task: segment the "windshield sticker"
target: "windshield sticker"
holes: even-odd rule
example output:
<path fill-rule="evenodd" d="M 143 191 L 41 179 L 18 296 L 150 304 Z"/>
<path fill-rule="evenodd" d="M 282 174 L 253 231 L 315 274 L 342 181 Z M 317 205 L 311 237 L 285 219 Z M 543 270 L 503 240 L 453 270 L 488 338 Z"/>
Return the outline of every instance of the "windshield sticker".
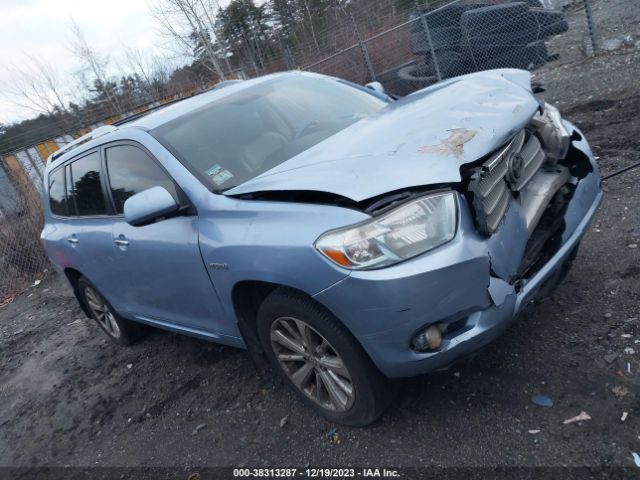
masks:
<path fill-rule="evenodd" d="M 233 177 L 233 174 L 229 171 L 225 169 L 220 165 L 216 164 L 207 170 L 206 173 L 218 187 Z"/>

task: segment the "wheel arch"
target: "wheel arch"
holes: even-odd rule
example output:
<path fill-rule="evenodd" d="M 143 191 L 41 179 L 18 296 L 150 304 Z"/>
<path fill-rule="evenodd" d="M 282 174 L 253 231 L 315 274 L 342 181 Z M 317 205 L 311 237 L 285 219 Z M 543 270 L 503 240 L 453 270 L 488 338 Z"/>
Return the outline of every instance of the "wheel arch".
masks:
<path fill-rule="evenodd" d="M 231 296 L 233 309 L 240 332 L 243 338 L 248 351 L 257 368 L 261 373 L 267 364 L 267 360 L 260 342 L 258 336 L 256 323 L 258 310 L 260 306 L 270 293 L 279 288 L 285 287 L 284 285 L 267 281 L 255 280 L 242 280 L 234 285 L 232 289 Z"/>
<path fill-rule="evenodd" d="M 64 273 L 67 279 L 73 290 L 75 296 L 80 306 L 87 317 L 91 319 L 91 315 L 87 307 L 84 302 L 83 302 L 79 293 L 78 286 L 79 279 L 84 276 L 81 272 L 71 267 L 64 268 Z"/>
<path fill-rule="evenodd" d="M 260 306 L 268 296 L 270 294 L 277 289 L 284 288 L 301 294 L 318 304 L 321 308 L 325 309 L 335 316 L 326 306 L 314 299 L 312 295 L 307 292 L 291 286 L 279 283 L 257 280 L 244 280 L 237 283 L 233 286 L 231 295 L 232 299 L 233 308 L 240 332 L 244 339 L 246 347 L 259 370 L 262 370 L 268 363 L 258 336 L 257 327 L 257 316 Z"/>
<path fill-rule="evenodd" d="M 255 324 L 259 307 L 269 294 L 275 290 L 281 288 L 296 292 L 307 297 L 338 318 L 326 305 L 314 298 L 314 296 L 298 288 L 286 284 L 261 280 L 243 280 L 238 282 L 232 287 L 231 296 L 234 314 L 239 325 L 242 325 L 241 330 Z"/>

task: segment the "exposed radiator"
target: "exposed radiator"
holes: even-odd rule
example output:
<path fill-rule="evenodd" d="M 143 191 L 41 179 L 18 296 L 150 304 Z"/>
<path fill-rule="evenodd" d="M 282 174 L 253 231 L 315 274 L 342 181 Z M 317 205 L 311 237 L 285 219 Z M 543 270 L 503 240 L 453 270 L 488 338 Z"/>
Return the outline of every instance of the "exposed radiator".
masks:
<path fill-rule="evenodd" d="M 507 144 L 492 155 L 482 166 L 477 168 L 471 178 L 469 189 L 473 197 L 473 205 L 476 211 L 476 219 L 480 230 L 484 233 L 489 235 L 495 232 L 503 218 L 509 205 L 509 201 L 515 193 L 523 190 L 544 163 L 546 156 L 541 144 L 537 137 L 523 129 L 510 140 Z"/>

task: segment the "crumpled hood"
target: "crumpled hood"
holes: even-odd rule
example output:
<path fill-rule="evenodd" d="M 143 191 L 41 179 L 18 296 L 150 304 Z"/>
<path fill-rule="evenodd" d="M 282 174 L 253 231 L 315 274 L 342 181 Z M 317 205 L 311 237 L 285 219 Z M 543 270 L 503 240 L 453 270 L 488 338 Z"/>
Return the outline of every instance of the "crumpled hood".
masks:
<path fill-rule="evenodd" d="M 392 191 L 424 185 L 455 183 L 461 181 L 460 166 L 477 160 L 498 148 L 529 122 L 539 105 L 531 91 L 529 71 L 502 69 L 476 73 L 448 80 L 419 91 L 389 105 L 379 112 L 356 123 L 291 159 L 249 181 L 227 191 L 227 196 L 265 191 L 311 191 L 328 192 L 359 201 Z"/>

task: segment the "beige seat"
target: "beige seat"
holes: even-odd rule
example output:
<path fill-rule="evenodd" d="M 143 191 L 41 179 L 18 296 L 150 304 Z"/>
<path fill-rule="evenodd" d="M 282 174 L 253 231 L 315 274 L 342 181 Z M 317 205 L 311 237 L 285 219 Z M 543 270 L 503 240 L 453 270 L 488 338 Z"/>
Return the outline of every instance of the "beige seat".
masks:
<path fill-rule="evenodd" d="M 241 132 L 235 132 L 235 135 L 241 138 L 243 145 L 241 149 L 242 155 L 241 159 L 247 168 L 251 171 L 259 170 L 262 166 L 265 159 L 286 145 L 286 139 L 282 134 L 275 132 L 264 130 L 264 123 L 258 112 L 253 112 L 243 119 L 244 127 Z"/>

